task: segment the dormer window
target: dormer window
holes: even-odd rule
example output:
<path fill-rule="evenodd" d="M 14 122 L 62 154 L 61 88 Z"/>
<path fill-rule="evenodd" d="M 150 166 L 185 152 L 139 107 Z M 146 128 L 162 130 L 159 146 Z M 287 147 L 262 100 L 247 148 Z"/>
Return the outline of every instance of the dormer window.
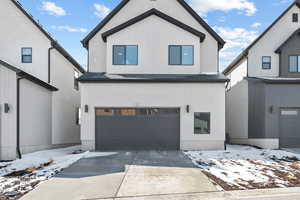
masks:
<path fill-rule="evenodd" d="M 194 63 L 194 49 L 192 45 L 183 45 L 185 46 L 177 45 L 170 45 L 169 48 L 169 65 L 193 65 Z"/>
<path fill-rule="evenodd" d="M 298 23 L 298 13 L 293 13 L 292 17 L 292 21 L 296 23 L 297 21 Z"/>
<path fill-rule="evenodd" d="M 114 45 L 113 48 L 113 65 L 138 65 L 138 46 L 136 45 Z"/>

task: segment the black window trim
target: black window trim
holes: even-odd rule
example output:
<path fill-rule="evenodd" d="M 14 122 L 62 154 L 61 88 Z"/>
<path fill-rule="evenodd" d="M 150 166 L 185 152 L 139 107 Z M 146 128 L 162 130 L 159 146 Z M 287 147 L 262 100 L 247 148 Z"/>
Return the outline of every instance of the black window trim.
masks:
<path fill-rule="evenodd" d="M 272 67 L 272 57 L 270 56 L 262 56 L 262 69 L 265 70 L 270 70 Z M 264 58 L 270 58 L 270 62 L 264 62 Z M 264 64 L 270 64 L 270 66 L 268 68 L 264 67 Z"/>
<path fill-rule="evenodd" d="M 193 66 L 195 65 L 194 60 L 194 45 L 168 45 L 168 65 L 173 66 Z M 185 46 L 192 47 L 192 64 L 182 64 L 182 47 L 184 47 Z M 180 47 L 180 64 L 171 64 L 171 60 L 170 51 L 171 47 Z"/>
<path fill-rule="evenodd" d="M 33 48 L 31 47 L 22 47 L 21 50 L 21 63 L 33 63 Z M 23 55 L 23 49 L 30 49 L 31 51 L 31 55 Z M 29 62 L 27 62 L 23 60 L 23 56 L 31 56 L 31 61 Z"/>
<path fill-rule="evenodd" d="M 118 66 L 118 65 L 125 66 L 135 66 L 139 65 L 139 49 L 138 45 L 113 45 L 112 50 L 112 64 Z M 129 46 L 133 46 L 137 47 L 137 64 L 126 64 L 127 50 L 126 46 L 127 47 Z M 116 64 L 114 60 L 115 51 L 115 47 L 124 47 L 125 51 L 123 52 L 125 52 L 124 59 L 124 64 Z"/>
<path fill-rule="evenodd" d="M 211 133 L 211 121 L 212 117 L 211 116 L 211 112 L 194 112 L 194 135 L 210 135 Z M 195 130 L 195 115 L 196 113 L 205 114 L 209 114 L 209 133 L 207 134 L 201 133 L 197 133 Z"/>
<path fill-rule="evenodd" d="M 300 73 L 299 59 L 300 55 L 289 55 L 288 58 L 288 72 L 291 73 Z M 292 72 L 290 69 L 290 57 L 292 57 L 293 56 L 297 57 L 297 71 L 296 72 Z"/>
<path fill-rule="evenodd" d="M 299 21 L 299 17 L 298 13 L 293 13 L 292 16 L 292 22 L 297 23 Z"/>

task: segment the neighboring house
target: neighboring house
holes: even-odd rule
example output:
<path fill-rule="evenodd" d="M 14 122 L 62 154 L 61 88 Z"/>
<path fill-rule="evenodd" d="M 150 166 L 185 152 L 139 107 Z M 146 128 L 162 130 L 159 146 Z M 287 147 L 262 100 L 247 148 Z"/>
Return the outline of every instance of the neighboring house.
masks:
<path fill-rule="evenodd" d="M 17 1 L 11 0 L 1 0 L 0 13 L 0 24 L 1 28 L 0 35 L 0 160 L 8 160 L 15 159 L 18 154 L 31 152 L 34 151 L 64 145 L 76 144 L 80 143 L 80 127 L 78 124 L 78 115 L 80 104 L 80 94 L 76 79 L 80 75 L 85 72 L 82 68 L 22 7 Z"/>
<path fill-rule="evenodd" d="M 223 149 L 225 138 L 225 84 L 228 80 L 223 74 L 218 72 L 218 53 L 225 43 L 189 6 L 184 0 L 123 0 L 81 43 L 88 49 L 89 57 L 88 73 L 80 77 L 82 114 L 81 138 L 84 149 L 95 150 L 167 150 L 190 149 Z"/>
<path fill-rule="evenodd" d="M 299 19 L 300 11 L 300 1 L 295 1 L 282 15 L 247 48 L 233 62 L 224 72 L 231 80 L 230 86 L 227 92 L 227 131 L 233 143 L 241 143 L 254 145 L 262 147 L 275 148 L 300 147 L 300 47 L 300 23 Z"/>

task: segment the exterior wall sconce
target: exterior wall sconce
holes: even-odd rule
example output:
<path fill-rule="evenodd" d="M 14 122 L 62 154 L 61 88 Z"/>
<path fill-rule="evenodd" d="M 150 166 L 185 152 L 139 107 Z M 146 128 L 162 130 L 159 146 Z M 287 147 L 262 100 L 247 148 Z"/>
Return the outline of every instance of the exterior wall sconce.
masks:
<path fill-rule="evenodd" d="M 186 112 L 189 113 L 190 113 L 190 105 L 187 105 L 186 108 Z"/>
<path fill-rule="evenodd" d="M 85 105 L 84 108 L 85 113 L 88 113 L 89 109 L 88 105 Z"/>
<path fill-rule="evenodd" d="M 270 114 L 272 114 L 274 111 L 274 106 L 270 106 L 269 109 Z"/>
<path fill-rule="evenodd" d="M 9 113 L 10 109 L 10 108 L 8 103 L 5 103 L 4 106 L 4 113 Z"/>

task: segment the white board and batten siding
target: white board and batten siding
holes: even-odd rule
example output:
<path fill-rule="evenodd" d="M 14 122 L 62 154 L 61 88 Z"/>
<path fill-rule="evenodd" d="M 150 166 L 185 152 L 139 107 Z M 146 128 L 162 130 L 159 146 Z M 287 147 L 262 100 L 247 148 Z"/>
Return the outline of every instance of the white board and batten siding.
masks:
<path fill-rule="evenodd" d="M 189 83 L 174 84 L 148 83 L 140 84 L 136 83 L 108 84 L 82 84 L 82 93 L 81 97 L 82 105 L 89 105 L 89 109 L 88 113 L 84 112 L 82 114 L 81 138 L 84 148 L 89 149 L 95 149 L 95 108 L 100 107 L 153 107 L 180 108 L 180 145 L 181 149 L 186 150 L 215 149 L 223 149 L 225 137 L 225 88 L 224 84 L 217 83 L 197 84 Z M 211 112 L 211 134 L 207 135 L 198 135 L 194 134 L 194 112 Z M 188 114 L 185 107 L 189 105 L 191 110 Z"/>
<path fill-rule="evenodd" d="M 12 157 L 16 156 L 15 150 L 16 144 L 16 118 L 17 114 L 16 103 L 17 105 L 16 98 L 16 90 L 17 86 L 16 77 L 16 73 L 8 69 L 0 64 L 0 159 L 8 160 Z M 4 113 L 4 104 L 7 103 L 10 109 L 8 113 Z"/>
<path fill-rule="evenodd" d="M 51 83 L 60 89 L 52 94 L 52 124 L 53 122 L 52 131 L 52 141 L 54 145 L 65 144 L 76 144 L 80 143 L 80 126 L 76 124 L 76 116 L 77 110 L 80 106 L 80 91 L 74 89 L 74 72 L 75 70 L 81 75 L 79 71 L 75 69 L 73 65 L 66 59 L 56 50 L 53 50 L 51 56 L 51 74 L 52 78 Z"/>
<path fill-rule="evenodd" d="M 131 0 L 93 37 L 89 42 L 89 72 L 107 72 L 111 69 L 109 60 L 112 58 L 107 53 L 111 53 L 110 46 L 113 43 L 105 43 L 102 38 L 102 33 L 111 29 L 145 12 L 153 8 L 156 9 L 205 34 L 206 36 L 205 40 L 200 45 L 199 51 L 195 52 L 195 57 L 200 57 L 195 61 L 199 60 L 200 65 L 200 69 L 196 69 L 203 73 L 210 73 L 218 71 L 218 43 L 213 36 L 188 13 L 178 2 L 173 0 L 154 1 L 146 0 L 148 1 L 135 0 Z M 148 17 L 151 19 L 146 19 L 134 25 L 139 30 L 140 34 L 133 34 L 138 36 L 137 40 L 146 40 L 150 39 L 157 47 L 148 51 L 144 50 L 143 58 L 150 57 L 155 50 L 160 57 L 154 59 L 162 60 L 161 56 L 164 56 L 167 51 L 167 46 L 163 48 L 160 47 L 159 41 L 155 41 L 148 37 L 152 34 L 142 34 L 141 26 L 148 30 L 153 29 L 160 29 L 155 32 L 155 30 L 151 30 L 152 33 L 164 36 L 170 36 L 169 43 L 176 36 L 182 36 L 190 33 L 178 33 L 187 31 L 181 29 L 177 31 L 178 27 L 174 28 L 169 22 L 164 21 L 161 19 L 158 20 L 153 17 Z M 167 73 L 158 66 L 152 65 L 153 73 Z M 175 44 L 188 45 L 189 40 L 185 40 L 186 36 L 184 36 L 184 39 L 173 41 Z M 191 73 L 192 70 L 177 69 L 173 72 L 182 73 Z M 127 27 L 124 31 L 126 32 L 132 30 L 131 27 Z M 146 23 L 150 20 L 155 21 L 155 23 Z M 117 71 L 113 69 L 113 73 L 117 73 Z M 171 36 L 169 33 L 170 29 L 172 32 Z M 117 37 L 109 36 L 115 39 Z M 124 69 L 119 72 L 123 73 Z M 172 73 L 172 70 L 167 71 Z M 125 40 L 125 33 L 123 37 Z"/>
<path fill-rule="evenodd" d="M 300 14 L 300 9 L 295 5 L 266 33 L 249 51 L 248 56 L 248 65 L 249 67 L 248 72 L 250 77 L 279 77 L 279 56 L 275 52 L 280 45 L 295 31 L 300 28 L 300 23 L 296 23 L 292 22 L 292 13 L 296 13 Z M 262 56 L 271 56 L 272 62 L 271 69 L 267 70 L 262 69 Z"/>

